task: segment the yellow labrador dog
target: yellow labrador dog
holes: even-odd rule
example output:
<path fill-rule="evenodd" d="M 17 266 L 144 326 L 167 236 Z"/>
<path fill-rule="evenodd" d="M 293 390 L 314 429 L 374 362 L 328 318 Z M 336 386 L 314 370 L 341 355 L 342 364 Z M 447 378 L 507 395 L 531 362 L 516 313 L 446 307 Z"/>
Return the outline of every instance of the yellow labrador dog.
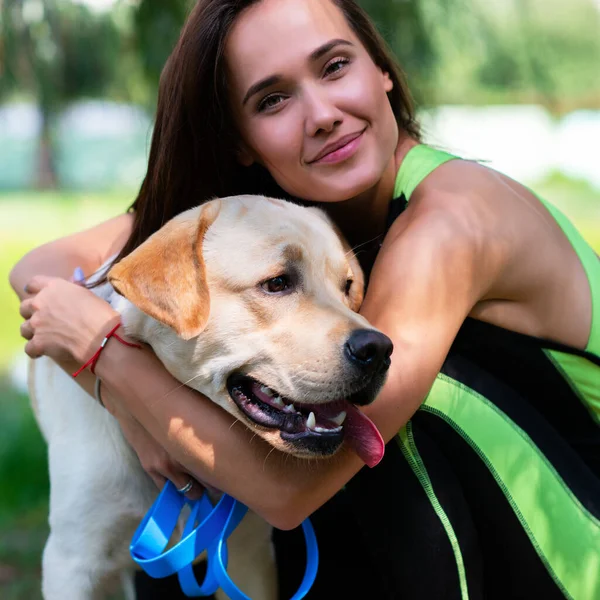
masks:
<path fill-rule="evenodd" d="M 180 381 L 203 393 L 278 450 L 309 459 L 333 455 L 345 439 L 369 465 L 382 454 L 383 442 L 373 424 L 355 406 L 373 402 L 384 381 L 392 349 L 391 341 L 357 314 L 363 296 L 363 275 L 354 256 L 322 211 L 264 197 L 239 196 L 215 200 L 177 216 L 108 272 L 109 283 L 95 290 L 121 313 L 125 334 L 149 344 L 169 371 Z M 127 550 L 131 535 L 157 495 L 157 490 L 122 436 L 117 421 L 48 358 L 31 362 L 30 391 L 42 432 L 48 442 L 51 485 L 50 534 L 43 556 L 43 592 L 46 600 L 86 600 L 99 597 L 107 582 L 134 569 Z M 270 526 L 250 512 L 230 539 L 230 573 L 243 590 L 255 600 L 275 599 L 277 595 Z"/>

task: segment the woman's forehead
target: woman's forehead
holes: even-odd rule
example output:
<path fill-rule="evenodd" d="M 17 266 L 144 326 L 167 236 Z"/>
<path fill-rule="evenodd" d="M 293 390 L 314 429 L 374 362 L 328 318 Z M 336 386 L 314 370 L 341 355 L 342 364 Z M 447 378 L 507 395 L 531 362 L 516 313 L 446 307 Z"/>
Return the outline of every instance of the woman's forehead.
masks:
<path fill-rule="evenodd" d="M 313 51 L 333 39 L 344 39 L 356 43 L 356 38 L 341 11 L 331 0 L 264 0 L 248 8 L 238 17 L 229 34 L 226 47 L 226 56 L 228 68 L 239 85 L 251 84 L 255 79 L 271 75 L 291 66 L 291 62 L 305 62 Z"/>

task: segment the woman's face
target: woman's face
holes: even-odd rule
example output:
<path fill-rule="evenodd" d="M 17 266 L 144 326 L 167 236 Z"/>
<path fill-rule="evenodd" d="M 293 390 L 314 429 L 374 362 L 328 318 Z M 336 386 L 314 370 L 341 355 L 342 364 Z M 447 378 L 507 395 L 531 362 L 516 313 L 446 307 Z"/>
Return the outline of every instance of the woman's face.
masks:
<path fill-rule="evenodd" d="M 389 76 L 378 68 L 348 24 L 339 8 L 329 0 L 263 0 L 244 11 L 238 18 L 228 37 L 225 52 L 230 84 L 230 98 L 236 123 L 243 141 L 239 154 L 241 163 L 248 165 L 255 161 L 267 168 L 280 186 L 290 194 L 307 200 L 334 202 L 353 198 L 375 186 L 392 160 L 398 139 L 398 127 L 387 96 L 393 85 Z"/>

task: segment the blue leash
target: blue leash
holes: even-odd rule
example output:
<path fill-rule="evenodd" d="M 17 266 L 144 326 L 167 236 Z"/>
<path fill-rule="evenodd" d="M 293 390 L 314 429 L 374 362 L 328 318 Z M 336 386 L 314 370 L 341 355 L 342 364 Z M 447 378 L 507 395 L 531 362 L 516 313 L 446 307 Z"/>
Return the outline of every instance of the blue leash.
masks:
<path fill-rule="evenodd" d="M 227 573 L 228 554 L 226 541 L 245 515 L 249 508 L 224 493 L 214 508 L 206 493 L 200 500 L 192 502 L 179 493 L 171 482 L 167 482 L 134 534 L 130 547 L 132 559 L 152 578 L 162 578 L 177 573 L 182 590 L 187 597 L 211 596 L 219 587 L 233 600 L 252 600 L 238 588 Z M 307 519 L 302 523 L 307 549 L 307 562 L 305 574 L 301 584 L 291 600 L 299 600 L 305 597 L 315 581 L 318 565 L 318 547 L 312 523 Z M 180 541 L 169 549 L 165 550 L 177 524 L 181 511 L 187 503 L 191 510 Z M 205 549 L 207 553 L 207 572 L 203 583 L 199 585 L 192 570 L 192 563 Z"/>

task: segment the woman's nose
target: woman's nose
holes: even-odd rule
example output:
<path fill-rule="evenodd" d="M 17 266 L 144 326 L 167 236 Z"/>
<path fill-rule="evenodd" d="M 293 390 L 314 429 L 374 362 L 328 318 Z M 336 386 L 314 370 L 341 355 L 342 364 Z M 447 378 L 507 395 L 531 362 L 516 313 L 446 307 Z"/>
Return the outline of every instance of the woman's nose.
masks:
<path fill-rule="evenodd" d="M 329 133 L 335 129 L 343 120 L 343 113 L 328 96 L 326 90 L 307 90 L 304 95 L 304 100 L 306 105 L 305 112 L 306 135 L 310 136 L 314 136 L 321 132 Z"/>

